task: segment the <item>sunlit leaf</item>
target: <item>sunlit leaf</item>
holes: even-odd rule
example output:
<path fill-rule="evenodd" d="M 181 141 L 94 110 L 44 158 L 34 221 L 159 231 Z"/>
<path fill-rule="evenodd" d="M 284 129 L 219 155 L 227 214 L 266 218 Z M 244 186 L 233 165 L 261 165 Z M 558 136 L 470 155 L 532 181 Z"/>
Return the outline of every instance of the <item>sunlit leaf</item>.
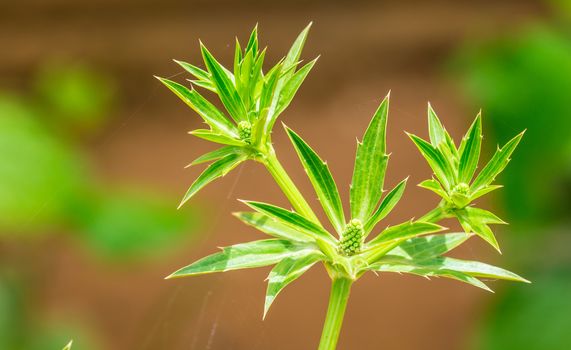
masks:
<path fill-rule="evenodd" d="M 502 148 L 498 148 L 493 157 L 481 171 L 470 187 L 475 191 L 489 184 L 494 181 L 496 176 L 501 173 L 511 158 L 509 158 L 517 146 L 523 136 L 524 132 L 522 132 L 505 144 Z"/>
<path fill-rule="evenodd" d="M 300 229 L 294 228 L 296 225 L 285 224 L 279 219 L 275 219 L 265 214 L 253 212 L 239 212 L 234 214 L 239 219 L 245 223 L 271 236 L 282 239 L 305 242 L 310 242 L 316 240 L 304 229 Z"/>
<path fill-rule="evenodd" d="M 369 242 L 367 246 L 373 246 L 394 241 L 402 241 L 414 237 L 440 231 L 444 229 L 442 226 L 432 223 L 417 221 L 410 221 L 395 226 L 391 226 L 384 230 L 376 237 Z"/>
<path fill-rule="evenodd" d="M 220 99 L 229 113 L 234 119 L 237 122 L 247 120 L 247 114 L 243 103 L 233 83 L 229 78 L 227 73 L 206 48 L 205 46 L 201 44 L 201 49 L 204 61 L 207 68 L 211 75 L 211 80 L 216 87 Z"/>
<path fill-rule="evenodd" d="M 483 282 L 467 273 L 447 269 L 443 267 L 420 264 L 410 260 L 385 257 L 378 263 L 370 266 L 370 270 L 383 272 L 406 273 L 426 277 L 443 277 L 452 279 L 467 283 L 477 287 L 492 292 Z"/>
<path fill-rule="evenodd" d="M 241 147 L 248 146 L 244 141 L 226 136 L 226 135 L 218 133 L 203 129 L 199 129 L 188 132 L 190 134 L 205 140 L 221 144 Z"/>
<path fill-rule="evenodd" d="M 183 198 L 179 206 L 179 208 L 196 194 L 201 189 L 209 183 L 218 178 L 224 176 L 248 157 L 245 155 L 235 154 L 231 154 L 209 165 L 206 169 L 195 181 L 190 187 Z"/>
<path fill-rule="evenodd" d="M 350 192 L 351 217 L 365 222 L 374 210 L 382 196 L 384 180 L 388 159 L 386 151 L 386 128 L 389 106 L 389 95 L 387 95 L 378 108 L 365 132 L 362 143 L 358 143 L 352 182 Z"/>
<path fill-rule="evenodd" d="M 202 155 L 191 162 L 187 167 L 188 167 L 208 162 L 220 159 L 231 154 L 237 154 L 241 152 L 241 147 L 233 146 L 226 146 Z"/>
<path fill-rule="evenodd" d="M 189 63 L 177 60 L 174 60 L 175 64 L 176 63 L 188 72 L 200 80 L 208 82 L 210 82 L 210 80 L 211 74 L 206 71 Z"/>
<path fill-rule="evenodd" d="M 277 108 L 276 115 L 280 114 L 287 108 L 301 85 L 317 61 L 318 57 L 305 65 L 291 76 L 284 85 L 280 92 Z"/>
<path fill-rule="evenodd" d="M 282 223 L 316 238 L 322 239 L 328 242 L 334 243 L 335 239 L 326 231 L 318 225 L 304 217 L 294 212 L 272 205 L 265 203 L 250 201 L 243 202 L 255 210 L 279 221 Z"/>
<path fill-rule="evenodd" d="M 281 261 L 273 268 L 268 277 L 268 284 L 265 301 L 264 310 L 264 318 L 265 318 L 270 307 L 277 296 L 287 285 L 295 280 L 312 267 L 317 262 L 324 256 L 317 252 L 311 251 L 307 251 L 306 255 L 298 255 L 294 257 L 289 257 Z"/>
<path fill-rule="evenodd" d="M 491 245 L 499 252 L 501 252 L 497 239 L 488 225 L 490 223 L 494 223 L 498 224 L 505 223 L 491 213 L 479 209 L 467 207 L 463 209 L 455 211 L 455 214 L 464 230 L 467 232 L 473 232 L 475 233 Z"/>
<path fill-rule="evenodd" d="M 403 242 L 395 248 L 390 251 L 387 255 L 396 256 L 417 260 L 423 260 L 437 257 L 450 251 L 462 244 L 472 236 L 470 233 L 461 232 L 459 233 L 451 233 L 431 235 L 416 237 L 407 240 Z"/>
<path fill-rule="evenodd" d="M 374 227 L 378 223 L 390 213 L 399 201 L 403 194 L 406 186 L 407 179 L 403 180 L 398 184 L 384 197 L 379 206 L 375 212 L 366 223 L 364 228 L 366 233 L 370 232 Z"/>
<path fill-rule="evenodd" d="M 471 180 L 477 167 L 480 154 L 482 135 L 482 129 L 481 116 L 479 113 L 472 125 L 464 137 L 461 144 L 460 149 L 459 175 L 458 176 L 460 182 L 467 183 Z"/>
<path fill-rule="evenodd" d="M 343 232 L 345 224 L 345 220 L 341 201 L 337 187 L 326 163 L 322 161 L 319 157 L 302 138 L 290 129 L 286 128 L 288 134 L 315 190 L 323 208 L 339 235 Z"/>
<path fill-rule="evenodd" d="M 443 126 L 436 114 L 430 103 L 428 105 L 428 123 L 429 135 L 431 143 L 435 148 L 438 147 L 441 142 L 445 141 L 445 131 Z"/>
<path fill-rule="evenodd" d="M 289 257 L 299 254 L 305 254 L 306 251 L 315 251 L 316 247 L 305 243 L 294 243 L 286 240 L 268 239 L 239 244 L 223 248 L 221 252 L 210 255 L 197 261 L 190 265 L 180 269 L 166 278 L 177 278 L 181 277 L 227 271 L 241 269 L 261 267 L 275 264 Z"/>
<path fill-rule="evenodd" d="M 159 80 L 202 117 L 206 123 L 216 130 L 223 133 L 228 136 L 232 136 L 237 137 L 238 134 L 236 126 L 230 122 L 222 112 L 221 112 L 212 104 L 196 91 L 188 88 L 180 84 L 170 80 L 162 78 L 158 78 Z"/>
<path fill-rule="evenodd" d="M 428 190 L 432 191 L 442 197 L 449 201 L 450 201 L 450 199 L 448 195 L 442 187 L 440 183 L 434 179 L 429 179 L 431 180 L 426 180 L 417 185 Z"/>
<path fill-rule="evenodd" d="M 408 134 L 429 164 L 433 171 L 436 176 L 444 186 L 446 190 L 450 190 L 450 185 L 453 178 L 452 170 L 449 163 L 441 153 L 429 143 L 416 136 L 412 134 Z"/>

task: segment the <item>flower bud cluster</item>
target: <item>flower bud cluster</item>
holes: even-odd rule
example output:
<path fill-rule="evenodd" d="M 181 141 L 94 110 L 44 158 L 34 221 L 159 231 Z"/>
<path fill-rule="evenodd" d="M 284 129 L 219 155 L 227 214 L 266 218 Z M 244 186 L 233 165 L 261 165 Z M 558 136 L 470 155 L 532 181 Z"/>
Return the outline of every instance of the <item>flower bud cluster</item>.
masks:
<path fill-rule="evenodd" d="M 346 226 L 340 241 L 339 244 L 339 252 L 344 255 L 350 256 L 355 254 L 359 252 L 361 248 L 363 240 L 363 226 L 360 220 L 356 219 L 352 219 Z"/>
<path fill-rule="evenodd" d="M 248 143 L 250 143 L 251 135 L 251 123 L 247 121 L 241 121 L 238 125 L 238 130 L 240 139 Z"/>

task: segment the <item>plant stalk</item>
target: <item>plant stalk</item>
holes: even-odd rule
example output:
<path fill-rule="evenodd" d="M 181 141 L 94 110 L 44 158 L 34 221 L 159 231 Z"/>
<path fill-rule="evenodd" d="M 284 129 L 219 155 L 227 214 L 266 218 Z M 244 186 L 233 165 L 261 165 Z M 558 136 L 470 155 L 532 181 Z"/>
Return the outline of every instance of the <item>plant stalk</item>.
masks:
<path fill-rule="evenodd" d="M 262 162 L 266 167 L 286 196 L 296 211 L 301 215 L 314 222 L 319 224 L 319 220 L 307 202 L 277 158 L 274 149 L 270 148 Z"/>
<path fill-rule="evenodd" d="M 349 297 L 351 285 L 354 282 L 350 279 L 345 277 L 333 278 L 327 313 L 321 338 L 318 350 L 335 350 L 338 340 L 343 321 L 346 308 Z"/>

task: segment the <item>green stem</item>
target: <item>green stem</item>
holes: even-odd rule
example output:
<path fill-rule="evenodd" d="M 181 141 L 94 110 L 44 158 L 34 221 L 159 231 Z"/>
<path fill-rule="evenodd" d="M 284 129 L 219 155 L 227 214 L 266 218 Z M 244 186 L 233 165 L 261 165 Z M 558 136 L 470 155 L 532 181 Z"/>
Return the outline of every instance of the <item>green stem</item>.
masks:
<path fill-rule="evenodd" d="M 277 158 L 274 149 L 270 148 L 262 162 L 266 167 L 293 206 L 296 211 L 300 214 L 316 223 L 320 222 L 313 211 L 283 167 Z"/>
<path fill-rule="evenodd" d="M 338 340 L 350 292 L 350 289 L 353 282 L 351 279 L 344 277 L 334 278 L 332 284 L 328 308 L 323 330 L 318 350 L 335 350 Z"/>

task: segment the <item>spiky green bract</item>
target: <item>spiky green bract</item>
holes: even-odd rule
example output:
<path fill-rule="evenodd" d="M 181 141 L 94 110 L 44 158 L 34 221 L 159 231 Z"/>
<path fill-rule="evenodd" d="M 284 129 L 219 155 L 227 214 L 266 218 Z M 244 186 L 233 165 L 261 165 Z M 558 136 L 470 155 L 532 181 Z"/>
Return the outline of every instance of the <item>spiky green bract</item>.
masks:
<path fill-rule="evenodd" d="M 433 215 L 388 227 L 369 238 L 371 231 L 397 204 L 404 192 L 406 179 L 398 184 L 382 198 L 382 190 L 387 159 L 386 148 L 386 125 L 389 99 L 388 95 L 375 113 L 358 147 L 351 191 L 351 219 L 346 223 L 340 195 L 331 172 L 319 156 L 297 133 L 286 127 L 286 131 L 335 232 L 329 232 L 315 217 L 262 202 L 242 201 L 255 212 L 238 212 L 235 217 L 273 238 L 269 239 L 234 245 L 198 261 L 173 273 L 169 278 L 274 265 L 269 275 L 264 308 L 264 317 L 277 296 L 283 289 L 319 262 L 323 263 L 333 282 L 332 295 L 341 302 L 346 299 L 349 286 L 367 271 L 408 273 L 425 276 L 447 277 L 489 290 L 479 278 L 494 278 L 518 281 L 526 280 L 508 271 L 479 262 L 458 260 L 444 255 L 464 242 L 475 233 L 483 237 L 491 244 L 498 245 L 486 224 L 504 223 L 489 211 L 465 206 L 446 209 L 447 215 L 456 215 L 466 232 L 454 233 L 440 233 L 446 229 L 436 223 L 441 217 L 440 206 Z M 456 148 L 433 111 L 429 113 L 431 142 L 437 145 L 412 137 L 421 149 L 439 169 L 439 178 L 447 181 L 446 190 L 438 180 L 426 180 L 422 185 L 433 190 L 452 203 L 457 203 L 459 194 L 470 194 L 470 187 L 461 185 L 458 181 L 473 175 L 478 156 L 462 154 L 475 151 L 480 147 L 478 142 L 472 143 L 469 138 L 479 138 L 481 127 L 479 119 L 472 126 L 460 150 Z M 224 170 L 238 163 L 244 155 L 243 147 L 225 146 L 198 159 L 194 163 L 215 160 L 207 174 L 191 187 L 195 191 Z M 328 327 L 339 327 L 338 318 L 343 309 L 328 313 L 322 344 L 336 344 L 337 330 Z M 241 143 L 250 140 L 254 137 L 249 131 L 250 121 L 240 121 L 238 127 Z M 279 166 L 271 170 L 278 176 L 287 176 Z M 494 173 L 490 170 L 483 175 L 488 177 Z M 247 47 L 255 47 L 251 40 Z M 446 151 L 441 151 L 439 147 L 445 147 Z"/>
<path fill-rule="evenodd" d="M 499 219 L 491 219 L 477 215 L 480 211 L 468 206 L 476 199 L 502 186 L 491 184 L 495 178 L 505 167 L 522 136 L 523 132 L 516 136 L 503 147 L 498 149 L 492 158 L 476 177 L 475 175 L 480 157 L 482 141 L 482 128 L 481 113 L 479 113 L 463 138 L 458 149 L 429 103 L 428 110 L 428 124 L 430 139 L 430 143 L 414 135 L 409 135 L 434 172 L 435 178 L 424 181 L 418 185 L 439 195 L 442 199 L 441 205 L 422 219 L 456 217 L 467 232 L 474 232 L 500 252 L 499 245 L 488 224 L 505 223 Z"/>
<path fill-rule="evenodd" d="M 315 190 L 324 210 L 338 234 L 341 235 L 345 226 L 345 220 L 343 208 L 337 187 L 326 163 L 320 159 L 316 152 L 298 135 L 293 131 L 286 127 L 287 132 L 307 174 Z"/>
<path fill-rule="evenodd" d="M 211 142 L 240 148 L 240 150 L 233 149 L 231 153 L 241 155 L 240 161 L 251 159 L 263 162 L 272 153 L 271 132 L 277 118 L 288 106 L 303 82 L 315 64 L 316 60 L 311 61 L 298 69 L 300 57 L 311 23 L 299 35 L 285 57 L 265 72 L 263 68 L 265 62 L 266 50 L 260 50 L 257 25 L 253 30 L 244 50 L 237 39 L 233 66 L 231 70 L 224 67 L 201 42 L 200 47 L 205 69 L 176 59 L 175 62 L 192 75 L 191 88 L 165 78 L 156 77 L 176 95 L 201 116 L 210 128 L 209 130 L 193 130 L 191 134 Z M 222 103 L 224 110 L 218 108 L 193 88 L 193 85 L 214 92 Z M 230 150 L 225 147 L 223 151 L 216 151 L 200 157 L 191 164 L 198 164 L 219 159 L 219 154 Z M 196 187 L 187 193 L 181 204 L 187 201 L 197 192 Z M 301 205 L 298 209 L 302 212 L 307 211 L 306 205 Z M 288 197 L 295 196 L 288 193 Z"/>
<path fill-rule="evenodd" d="M 366 131 L 362 142 L 358 142 L 353 177 L 350 189 L 350 194 L 351 214 L 352 218 L 364 221 L 368 219 L 377 206 L 382 194 L 385 174 L 389 156 L 386 152 L 386 129 L 389 105 L 389 95 L 387 95 L 380 105 L 373 117 Z"/>

